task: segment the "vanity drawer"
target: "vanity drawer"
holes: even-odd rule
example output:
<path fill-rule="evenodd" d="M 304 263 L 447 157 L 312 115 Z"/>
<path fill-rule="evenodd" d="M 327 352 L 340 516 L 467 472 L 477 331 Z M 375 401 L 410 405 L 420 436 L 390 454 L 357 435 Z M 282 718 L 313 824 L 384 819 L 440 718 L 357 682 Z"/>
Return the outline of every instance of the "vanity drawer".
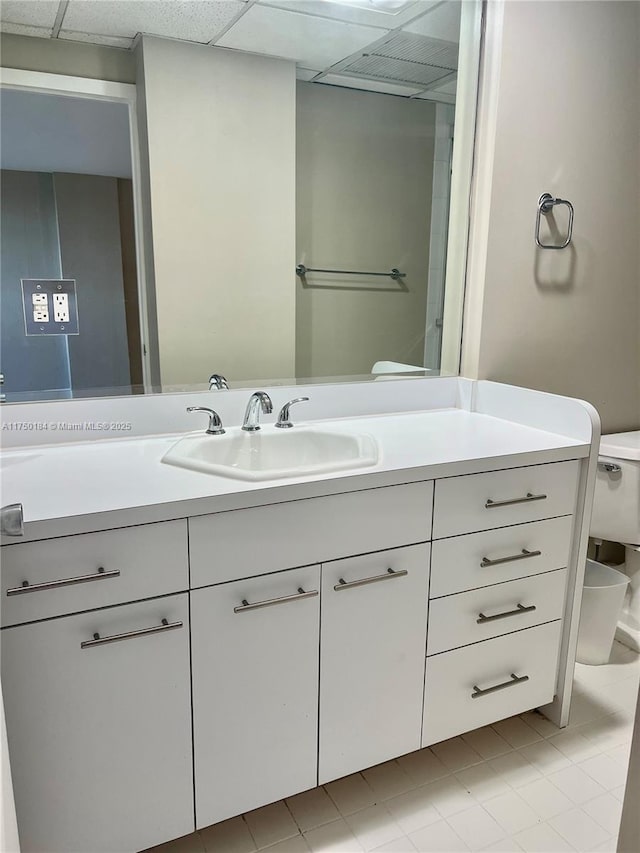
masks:
<path fill-rule="evenodd" d="M 3 627 L 11 625 L 188 590 L 188 560 L 186 519 L 108 531 L 6 546 L 2 547 L 2 581 L 1 614 Z"/>
<path fill-rule="evenodd" d="M 579 461 L 569 461 L 510 469 L 438 480 L 435 492 L 433 534 L 434 539 L 570 514 L 574 512 L 576 503 Z"/>
<path fill-rule="evenodd" d="M 556 571 L 456 594 L 430 601 L 429 610 L 429 623 L 427 655 L 432 655 L 563 618 L 566 580 L 566 569 Z"/>
<path fill-rule="evenodd" d="M 432 554 L 430 597 L 434 598 L 567 567 L 568 563 L 574 519 L 572 515 L 439 540 L 433 543 Z"/>
<path fill-rule="evenodd" d="M 422 746 L 424 747 L 548 703 L 554 695 L 562 621 L 557 621 L 427 658 L 425 689 L 425 703 Z"/>
<path fill-rule="evenodd" d="M 302 500 L 204 516 L 189 518 L 189 541 L 192 588 L 196 588 L 310 564 L 427 541 L 430 537 L 433 491 L 433 482 L 421 482 Z"/>

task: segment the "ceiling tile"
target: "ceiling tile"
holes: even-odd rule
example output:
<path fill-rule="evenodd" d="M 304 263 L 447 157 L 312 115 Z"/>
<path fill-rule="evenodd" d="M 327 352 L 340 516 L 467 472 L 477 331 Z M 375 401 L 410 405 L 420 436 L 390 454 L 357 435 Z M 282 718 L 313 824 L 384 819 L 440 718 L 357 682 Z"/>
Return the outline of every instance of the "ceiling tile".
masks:
<path fill-rule="evenodd" d="M 357 3 L 339 2 L 332 0 L 257 0 L 262 5 L 295 11 L 346 22 L 388 29 L 399 27 L 407 23 L 429 8 L 438 4 L 441 0 L 411 0 L 394 9 L 392 5 L 385 9 L 384 0 L 361 0 Z"/>
<path fill-rule="evenodd" d="M 326 68 L 380 38 L 382 32 L 377 29 L 320 18 L 259 5 L 255 5 L 216 42 L 220 46 L 295 60 L 307 67 Z"/>
<path fill-rule="evenodd" d="M 133 45 L 135 39 L 130 37 L 110 36 L 66 30 L 61 30 L 58 37 L 59 39 L 84 42 L 126 49 L 130 49 Z"/>
<path fill-rule="evenodd" d="M 0 24 L 0 31 L 5 33 L 28 36 L 31 37 L 50 38 L 52 33 L 52 28 L 50 27 L 45 28 L 21 24 L 17 24 L 1 21 Z"/>
<path fill-rule="evenodd" d="M 398 95 L 402 95 L 408 97 L 421 91 L 422 89 L 406 87 L 381 81 L 375 81 L 360 79 L 335 74 L 333 75 L 327 75 L 319 80 L 319 83 L 351 88 L 368 91 Z"/>
<path fill-rule="evenodd" d="M 461 7 L 461 0 L 443 0 L 445 1 L 432 8 L 420 17 L 404 27 L 405 31 L 453 42 L 459 42 Z"/>
<path fill-rule="evenodd" d="M 52 29 L 54 24 L 59 4 L 57 0 L 31 0 L 27 3 L 22 0 L 3 0 L 0 4 L 0 19 L 5 22 Z"/>
<path fill-rule="evenodd" d="M 247 4 L 239 0 L 218 0 L 211 2 L 203 0 L 128 0 L 124 3 L 120 0 L 70 0 L 63 22 L 64 31 L 69 31 L 132 38 L 139 32 L 155 35 L 206 43 L 213 39 L 239 14 L 247 9 Z"/>

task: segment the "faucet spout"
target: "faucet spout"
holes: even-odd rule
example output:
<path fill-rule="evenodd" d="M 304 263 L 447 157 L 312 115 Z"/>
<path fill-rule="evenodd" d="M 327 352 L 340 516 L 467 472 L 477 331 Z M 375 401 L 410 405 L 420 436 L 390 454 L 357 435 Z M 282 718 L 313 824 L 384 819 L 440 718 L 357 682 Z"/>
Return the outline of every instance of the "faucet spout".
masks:
<path fill-rule="evenodd" d="M 210 376 L 209 381 L 209 389 L 210 391 L 214 389 L 221 390 L 228 390 L 229 386 L 227 381 L 225 377 L 220 374 L 215 374 L 215 373 Z"/>
<path fill-rule="evenodd" d="M 252 432 L 260 429 L 259 419 L 261 411 L 267 414 L 273 411 L 272 401 L 267 393 L 259 391 L 252 394 L 250 398 L 246 410 L 242 430 Z"/>

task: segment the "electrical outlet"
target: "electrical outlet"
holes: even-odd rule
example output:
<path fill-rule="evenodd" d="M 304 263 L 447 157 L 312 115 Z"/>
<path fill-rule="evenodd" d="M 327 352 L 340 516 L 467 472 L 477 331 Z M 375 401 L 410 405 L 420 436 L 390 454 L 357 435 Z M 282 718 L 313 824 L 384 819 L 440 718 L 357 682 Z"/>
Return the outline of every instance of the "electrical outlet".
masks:
<path fill-rule="evenodd" d="M 21 279 L 22 298 L 24 309 L 25 336 L 35 335 L 62 335 L 66 336 L 79 334 L 79 328 L 76 283 L 75 279 Z"/>
<path fill-rule="evenodd" d="M 48 295 L 45 293 L 32 293 L 33 319 L 35 323 L 45 323 L 49 322 L 49 318 Z"/>
<path fill-rule="evenodd" d="M 53 297 L 54 307 L 54 320 L 58 323 L 68 323 L 70 318 L 69 309 L 69 301 L 68 294 L 64 293 L 54 293 Z"/>

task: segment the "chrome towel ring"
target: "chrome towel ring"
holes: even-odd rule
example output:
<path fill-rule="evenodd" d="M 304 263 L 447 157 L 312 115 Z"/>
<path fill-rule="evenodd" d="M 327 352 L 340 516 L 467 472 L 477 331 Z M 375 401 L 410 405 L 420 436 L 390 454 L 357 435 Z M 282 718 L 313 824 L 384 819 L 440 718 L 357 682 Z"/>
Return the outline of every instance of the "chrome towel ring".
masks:
<path fill-rule="evenodd" d="M 567 247 L 571 241 L 572 236 L 574 213 L 573 205 L 567 200 L 555 197 L 548 193 L 543 193 L 538 200 L 538 206 L 536 218 L 535 233 L 535 242 L 538 247 L 544 249 L 563 249 Z M 556 205 L 564 205 L 568 207 L 569 213 L 568 229 L 566 239 L 559 245 L 551 245 L 543 244 L 540 239 L 540 230 L 541 214 L 548 215 Z"/>

